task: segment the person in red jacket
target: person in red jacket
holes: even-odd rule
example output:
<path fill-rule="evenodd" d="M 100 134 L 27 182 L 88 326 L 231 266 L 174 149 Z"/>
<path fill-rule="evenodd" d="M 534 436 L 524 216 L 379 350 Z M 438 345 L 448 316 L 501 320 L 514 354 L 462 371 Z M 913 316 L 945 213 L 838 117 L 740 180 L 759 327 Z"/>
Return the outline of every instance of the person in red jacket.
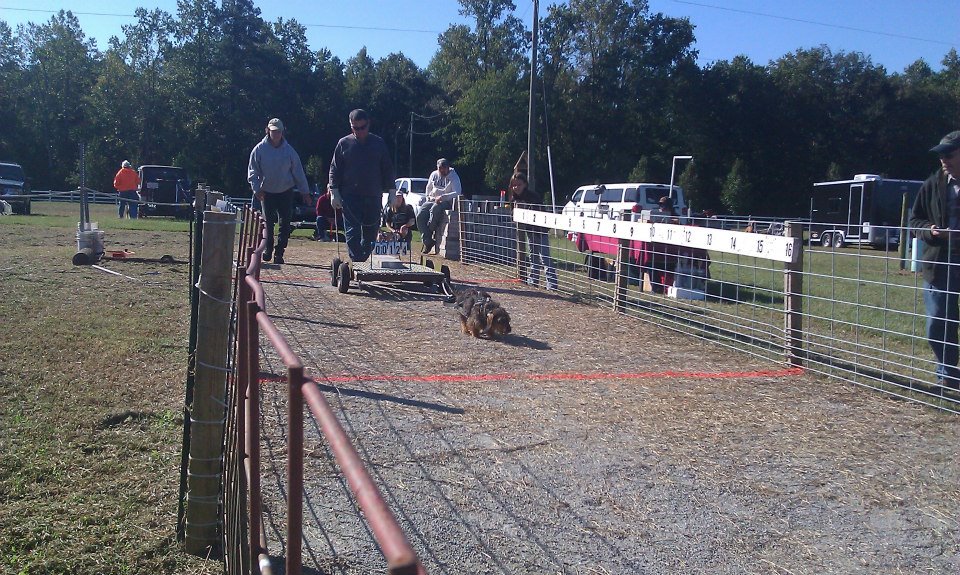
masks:
<path fill-rule="evenodd" d="M 123 218 L 126 210 L 128 212 L 131 219 L 137 219 L 138 215 L 139 197 L 138 190 L 140 186 L 140 179 L 136 171 L 132 169 L 131 163 L 127 160 L 124 160 L 120 169 L 115 176 L 113 185 L 118 193 L 119 218 Z"/>
<path fill-rule="evenodd" d="M 331 199 L 331 194 L 329 188 L 325 193 L 319 196 L 317 201 L 315 210 L 316 214 L 316 230 L 313 237 L 315 241 L 328 242 L 332 239 L 329 231 L 334 218 L 337 214 L 332 206 Z M 342 214 L 337 222 L 337 230 L 343 230 Z"/>

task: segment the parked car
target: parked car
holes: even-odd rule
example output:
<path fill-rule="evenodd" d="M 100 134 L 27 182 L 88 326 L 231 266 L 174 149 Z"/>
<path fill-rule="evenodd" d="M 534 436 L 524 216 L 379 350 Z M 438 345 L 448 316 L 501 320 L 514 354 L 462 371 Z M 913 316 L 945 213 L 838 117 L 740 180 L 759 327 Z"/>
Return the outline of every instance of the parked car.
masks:
<path fill-rule="evenodd" d="M 426 186 L 429 180 L 425 178 L 397 178 L 395 181 L 395 188 L 398 192 L 406 194 L 405 202 L 414 207 L 415 214 L 419 214 L 421 207 L 426 201 Z M 383 207 L 387 206 L 388 195 L 384 192 L 382 202 Z"/>
<path fill-rule="evenodd" d="M 28 215 L 31 213 L 31 203 L 29 183 L 21 166 L 15 163 L 0 162 L 0 198 L 9 203 L 14 213 Z"/>
<path fill-rule="evenodd" d="M 171 166 L 149 165 L 139 166 L 138 171 L 141 182 L 139 192 L 141 199 L 144 203 L 140 209 L 140 217 L 153 215 L 172 216 L 179 218 L 190 218 L 193 210 L 191 206 L 177 205 L 172 204 L 191 204 L 194 196 L 191 186 L 191 181 L 187 172 L 184 168 Z"/>
<path fill-rule="evenodd" d="M 658 209 L 658 202 L 661 197 L 670 195 L 670 186 L 666 184 L 642 183 L 615 183 L 584 186 L 579 187 L 561 211 L 566 215 L 620 219 L 638 219 L 641 211 Z M 683 191 L 680 186 L 673 185 L 674 206 L 679 214 L 683 214 L 686 207 Z"/>
<path fill-rule="evenodd" d="M 307 195 L 302 194 L 295 190 L 293 202 L 294 202 L 291 220 L 292 224 L 295 228 L 315 228 L 316 224 L 316 204 L 318 199 L 321 194 L 318 184 L 312 184 Z"/>

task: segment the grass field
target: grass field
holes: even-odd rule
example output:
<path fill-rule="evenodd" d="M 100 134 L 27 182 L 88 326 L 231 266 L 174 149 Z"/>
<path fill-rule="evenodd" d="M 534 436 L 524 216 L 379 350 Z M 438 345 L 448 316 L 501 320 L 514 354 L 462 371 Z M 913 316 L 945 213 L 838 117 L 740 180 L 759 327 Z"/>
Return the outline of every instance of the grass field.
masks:
<path fill-rule="evenodd" d="M 189 272 L 186 265 L 104 261 L 102 265 L 136 279 L 132 280 L 70 264 L 75 249 L 76 205 L 35 202 L 33 216 L 0 217 L 0 320 L 6 332 L 0 343 L 0 545 L 0 572 L 26 574 L 219 573 L 222 564 L 182 554 L 175 539 L 187 341 Z M 91 217 L 105 230 L 108 249 L 129 248 L 148 259 L 168 254 L 185 261 L 189 253 L 187 223 L 166 219 L 118 220 L 112 206 L 93 206 Z"/>

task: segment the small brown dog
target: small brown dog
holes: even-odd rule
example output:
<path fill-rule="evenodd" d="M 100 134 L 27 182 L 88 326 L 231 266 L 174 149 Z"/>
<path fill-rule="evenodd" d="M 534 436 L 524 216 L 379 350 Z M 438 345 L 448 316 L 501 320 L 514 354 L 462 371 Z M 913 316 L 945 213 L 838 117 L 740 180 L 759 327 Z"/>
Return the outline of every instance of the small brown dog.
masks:
<path fill-rule="evenodd" d="M 461 324 L 462 332 L 479 338 L 484 336 L 493 339 L 500 337 L 511 332 L 510 317 L 506 310 L 499 305 L 487 292 L 477 289 L 458 292 L 456 296 L 456 308 Z"/>

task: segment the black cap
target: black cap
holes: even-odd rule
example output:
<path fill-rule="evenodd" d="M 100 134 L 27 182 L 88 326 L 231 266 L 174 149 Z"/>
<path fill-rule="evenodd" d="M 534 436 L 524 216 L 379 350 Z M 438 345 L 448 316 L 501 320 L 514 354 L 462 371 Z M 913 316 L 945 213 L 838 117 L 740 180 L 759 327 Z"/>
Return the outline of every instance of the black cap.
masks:
<path fill-rule="evenodd" d="M 960 130 L 954 131 L 948 134 L 941 139 L 939 144 L 930 149 L 930 151 L 941 155 L 948 154 L 956 149 L 960 148 Z"/>

